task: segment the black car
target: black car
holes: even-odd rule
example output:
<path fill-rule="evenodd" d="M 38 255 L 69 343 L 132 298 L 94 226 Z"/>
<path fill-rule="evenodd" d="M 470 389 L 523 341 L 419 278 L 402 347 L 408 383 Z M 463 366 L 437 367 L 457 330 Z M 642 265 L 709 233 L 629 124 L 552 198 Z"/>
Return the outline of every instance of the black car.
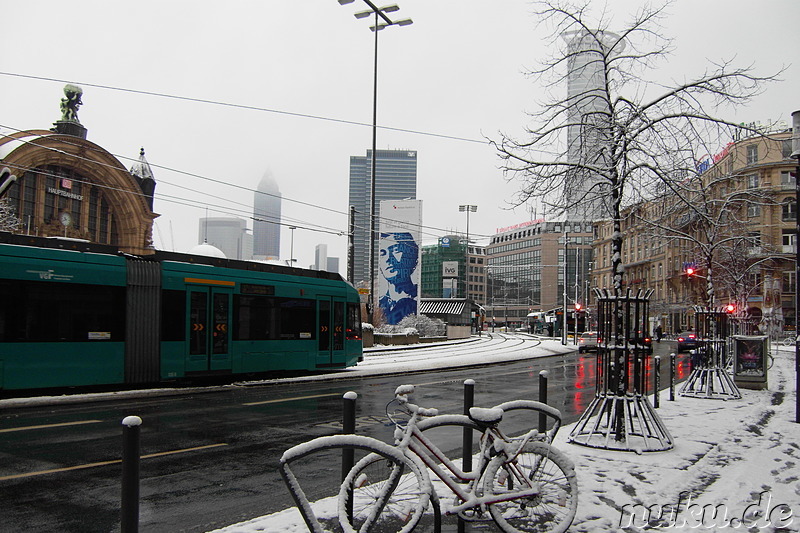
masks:
<path fill-rule="evenodd" d="M 677 337 L 677 352 L 687 352 L 697 347 L 697 339 L 695 331 L 684 331 L 679 333 Z"/>

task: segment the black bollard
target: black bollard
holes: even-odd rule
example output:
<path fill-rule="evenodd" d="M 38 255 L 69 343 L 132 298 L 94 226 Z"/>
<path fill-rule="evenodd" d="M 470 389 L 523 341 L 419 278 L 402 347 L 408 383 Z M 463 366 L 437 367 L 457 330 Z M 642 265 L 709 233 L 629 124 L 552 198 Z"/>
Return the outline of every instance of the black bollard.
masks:
<path fill-rule="evenodd" d="M 464 426 L 462 436 L 462 470 L 469 473 L 472 469 L 472 429 Z M 474 391 L 475 381 L 471 379 L 464 380 L 464 402 L 463 413 L 468 416 L 470 408 L 474 406 Z M 466 529 L 466 523 L 459 517 L 457 524 L 457 533 L 465 533 Z M 435 529 L 435 531 L 440 531 L 440 529 Z"/>
<path fill-rule="evenodd" d="M 355 434 L 355 423 L 356 401 L 358 397 L 357 393 L 348 390 L 343 396 L 343 417 L 342 426 L 343 424 L 342 434 Z M 353 448 L 342 448 L 342 463 L 341 476 L 343 481 L 354 465 L 355 451 Z M 347 512 L 352 521 L 353 503 L 352 492 L 347 501 Z"/>
<path fill-rule="evenodd" d="M 464 426 L 462 441 L 462 468 L 464 472 L 470 472 L 472 469 L 472 429 Z M 474 406 L 474 393 L 475 381 L 471 379 L 464 380 L 464 414 L 468 416 L 470 408 Z"/>
<path fill-rule="evenodd" d="M 675 401 L 675 382 L 676 360 L 676 355 L 673 351 L 670 355 L 670 386 L 669 384 L 670 392 L 670 401 Z"/>
<path fill-rule="evenodd" d="M 544 404 L 547 404 L 547 392 L 549 371 L 543 369 L 539 374 L 539 401 Z M 539 418 L 538 429 L 539 433 L 545 433 L 547 430 L 547 416 L 543 413 L 539 412 Z"/>
<path fill-rule="evenodd" d="M 139 416 L 129 416 L 122 419 L 123 431 L 122 469 L 121 514 L 121 533 L 134 533 L 138 532 L 139 516 L 139 488 L 140 466 L 140 428 L 142 421 Z"/>
<path fill-rule="evenodd" d="M 660 395 L 660 373 L 661 367 L 660 360 L 660 356 L 656 355 L 654 358 L 655 365 L 654 374 L 654 408 L 660 408 L 660 403 L 659 399 Z"/>

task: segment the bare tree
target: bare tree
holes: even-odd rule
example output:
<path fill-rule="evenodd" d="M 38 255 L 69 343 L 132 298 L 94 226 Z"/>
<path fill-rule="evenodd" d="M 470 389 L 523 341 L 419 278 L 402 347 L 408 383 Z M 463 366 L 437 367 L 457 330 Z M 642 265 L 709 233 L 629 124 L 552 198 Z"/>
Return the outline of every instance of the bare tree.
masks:
<path fill-rule="evenodd" d="M 741 104 L 760 92 L 763 82 L 773 78 L 756 76 L 750 68 L 735 68 L 726 62 L 712 66 L 698 77 L 669 87 L 647 80 L 646 75 L 670 52 L 670 41 L 659 32 L 665 7 L 643 7 L 625 26 L 614 31 L 605 12 L 592 19 L 588 1 L 574 5 L 565 1 L 549 0 L 540 3 L 539 15 L 542 23 L 552 26 L 551 42 L 562 42 L 559 50 L 531 75 L 551 91 L 562 90 L 571 77 L 592 77 L 590 82 L 564 96 L 551 96 L 532 117 L 534 124 L 520 140 L 503 133 L 494 143 L 509 177 L 520 181 L 522 186 L 517 201 L 521 204 L 533 199 L 542 201 L 557 214 L 586 206 L 601 205 L 605 215 L 613 220 L 612 253 L 613 289 L 619 293 L 622 285 L 620 212 L 623 206 L 649 196 L 659 189 L 681 197 L 685 192 L 678 186 L 681 181 L 697 174 L 695 163 L 709 141 L 728 137 L 737 125 L 711 114 L 723 106 Z"/>
<path fill-rule="evenodd" d="M 610 15 L 605 11 L 594 17 L 590 10 L 591 1 L 545 0 L 539 3 L 538 18 L 551 29 L 550 42 L 561 44 L 532 76 L 543 85 L 549 95 L 539 111 L 531 115 L 532 125 L 520 139 L 504 134 L 494 142 L 508 176 L 521 182 L 518 204 L 537 199 L 558 214 L 585 213 L 584 218 L 610 218 L 613 224 L 611 250 L 613 320 L 604 319 L 613 325 L 613 339 L 606 339 L 612 372 L 604 395 L 596 397 L 578 423 L 570 438 L 591 446 L 598 434 L 602 413 L 612 413 L 603 443 L 613 431 L 617 443 L 627 442 L 626 435 L 634 431 L 624 413 L 628 402 L 638 402 L 629 409 L 639 415 L 647 427 L 659 427 L 646 436 L 658 440 L 658 450 L 672 447 L 671 438 L 652 407 L 638 395 L 628 395 L 628 341 L 625 337 L 626 318 L 620 298 L 623 294 L 622 243 L 622 209 L 627 204 L 633 204 L 660 191 L 680 198 L 687 193 L 678 185 L 699 172 L 694 166 L 707 142 L 728 137 L 736 125 L 714 115 L 722 106 L 741 104 L 758 93 L 766 78 L 756 76 L 750 68 L 736 68 L 726 61 L 713 66 L 694 79 L 677 82 L 672 86 L 658 84 L 648 78 L 659 61 L 664 60 L 670 51 L 670 42 L 659 27 L 668 3 L 658 7 L 644 6 L 622 27 L 612 28 Z"/>
<path fill-rule="evenodd" d="M 19 231 L 21 223 L 13 206 L 9 203 L 8 198 L 0 198 L 0 231 L 15 233 Z"/>

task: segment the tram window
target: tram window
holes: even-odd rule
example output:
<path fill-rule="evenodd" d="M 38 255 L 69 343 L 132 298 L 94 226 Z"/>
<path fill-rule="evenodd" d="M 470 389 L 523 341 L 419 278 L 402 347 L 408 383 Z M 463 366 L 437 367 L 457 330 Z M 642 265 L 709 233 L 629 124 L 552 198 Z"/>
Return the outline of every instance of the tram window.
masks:
<path fill-rule="evenodd" d="M 345 307 L 343 302 L 334 302 L 334 329 L 333 333 L 334 343 L 334 350 L 344 350 L 344 333 Z"/>
<path fill-rule="evenodd" d="M 6 342 L 77 342 L 122 341 L 124 337 L 125 309 L 125 293 L 123 287 L 37 282 L 3 281 L 0 285 L 0 339 Z"/>
<path fill-rule="evenodd" d="M 186 317 L 185 292 L 176 290 L 164 290 L 162 293 L 162 340 L 167 341 L 185 341 L 186 331 L 185 321 Z"/>
<path fill-rule="evenodd" d="M 311 339 L 316 338 L 316 330 L 315 301 L 306 299 L 293 299 L 283 298 L 278 300 L 280 301 L 280 319 L 281 331 L 280 335 L 282 339 Z"/>
<path fill-rule="evenodd" d="M 361 326 L 360 305 L 356 303 L 347 303 L 347 310 L 346 335 L 347 340 L 360 340 L 362 336 Z"/>
<path fill-rule="evenodd" d="M 266 296 L 234 295 L 233 312 L 233 340 L 272 340 L 311 339 L 316 338 L 316 326 L 314 304 L 314 300 L 281 298 Z"/>

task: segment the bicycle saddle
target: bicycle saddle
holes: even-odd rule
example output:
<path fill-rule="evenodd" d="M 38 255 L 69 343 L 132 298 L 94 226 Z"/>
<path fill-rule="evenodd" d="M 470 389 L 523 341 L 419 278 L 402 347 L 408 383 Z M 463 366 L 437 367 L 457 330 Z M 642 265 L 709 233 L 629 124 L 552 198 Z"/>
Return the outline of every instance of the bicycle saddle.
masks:
<path fill-rule="evenodd" d="M 497 408 L 489 408 L 471 407 L 469 410 L 469 418 L 473 421 L 480 425 L 491 426 L 499 423 L 502 419 L 504 410 Z"/>

